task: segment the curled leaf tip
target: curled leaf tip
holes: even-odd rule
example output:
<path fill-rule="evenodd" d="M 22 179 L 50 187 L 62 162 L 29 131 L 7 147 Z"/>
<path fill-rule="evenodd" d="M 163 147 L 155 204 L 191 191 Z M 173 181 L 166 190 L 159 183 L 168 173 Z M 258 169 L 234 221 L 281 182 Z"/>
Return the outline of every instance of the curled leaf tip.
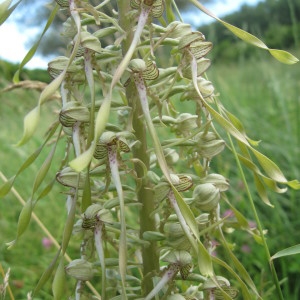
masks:
<path fill-rule="evenodd" d="M 41 107 L 37 106 L 25 116 L 24 121 L 24 129 L 23 136 L 20 141 L 15 145 L 18 147 L 19 147 L 27 143 L 33 135 L 35 131 L 37 128 L 40 117 L 40 108 Z"/>
<path fill-rule="evenodd" d="M 92 143 L 89 149 L 70 162 L 69 164 L 72 169 L 77 172 L 81 172 L 82 170 L 86 168 L 91 161 L 95 150 L 95 143 Z"/>
<path fill-rule="evenodd" d="M 290 53 L 286 51 L 282 50 L 273 49 L 269 49 L 270 54 L 274 57 L 279 61 L 286 64 L 294 64 L 299 62 L 299 59 Z"/>

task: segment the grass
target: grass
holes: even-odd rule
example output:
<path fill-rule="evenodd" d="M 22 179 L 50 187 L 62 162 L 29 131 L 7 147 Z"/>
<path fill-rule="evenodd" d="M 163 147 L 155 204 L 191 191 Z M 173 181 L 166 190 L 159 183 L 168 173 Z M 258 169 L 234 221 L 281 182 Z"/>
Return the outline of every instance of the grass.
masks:
<path fill-rule="evenodd" d="M 257 57 L 249 61 L 241 61 L 237 64 L 214 64 L 208 73 L 209 79 L 213 82 L 222 102 L 225 107 L 242 121 L 248 134 L 252 139 L 261 140 L 259 150 L 270 158 L 278 165 L 289 180 L 299 178 L 300 163 L 299 159 L 300 153 L 300 100 L 299 95 L 300 89 L 297 79 L 300 75 L 299 65 L 287 66 L 279 63 L 270 57 L 269 53 L 262 53 Z M 299 243 L 299 235 L 300 223 L 297 211 L 299 204 L 299 192 L 290 189 L 286 194 L 279 194 L 269 193 L 270 202 L 274 205 L 273 209 L 263 204 L 254 192 L 254 196 L 260 219 L 264 227 L 268 229 L 267 239 L 271 255 L 282 249 Z M 283 290 L 285 299 L 298 299 L 300 286 L 298 282 L 300 277 L 299 271 L 300 265 L 298 256 L 281 258 L 275 262 L 278 274 L 280 279 L 285 279 Z M 241 236 L 234 242 L 238 245 L 250 246 L 248 248 L 244 247 L 240 258 L 243 264 L 253 277 L 258 279 L 264 277 L 264 272 L 268 270 L 268 266 L 262 263 L 264 256 L 262 247 L 251 241 L 245 236 Z M 239 186 L 235 164 L 231 155 L 225 153 L 220 167 L 227 172 L 233 186 Z M 239 209 L 247 216 L 251 217 L 245 191 L 242 187 L 235 190 L 231 196 Z M 249 183 L 253 177 L 248 173 Z"/>
<path fill-rule="evenodd" d="M 298 81 L 300 70 L 298 66 L 288 66 L 278 63 L 267 54 L 262 51 L 261 55 L 252 60 L 241 60 L 237 63 L 224 64 L 214 63 L 208 73 L 208 77 L 214 84 L 216 92 L 220 93 L 220 98 L 225 107 L 243 121 L 249 137 L 262 141 L 258 149 L 278 164 L 288 179 L 299 178 L 300 163 L 299 159 L 300 143 L 300 89 Z M 55 253 L 54 247 L 45 248 L 42 243 L 44 234 L 33 220 L 28 230 L 13 249 L 7 250 L 5 243 L 15 239 L 16 225 L 21 206 L 14 194 L 10 193 L 0 201 L 0 223 L 1 227 L 0 246 L 0 262 L 5 270 L 11 268 L 10 284 L 16 299 L 25 299 L 28 292 L 33 289 L 41 274 L 49 264 Z M 44 133 L 51 119 L 46 110 L 57 108 L 56 104 L 46 104 L 38 131 L 27 145 L 17 149 L 14 145 L 22 135 L 23 117 L 37 104 L 38 92 L 16 90 L 0 96 L 0 141 L 1 149 L 0 170 L 8 177 L 14 175 L 21 163 L 40 145 Z M 266 207 L 254 192 L 254 197 L 263 226 L 268 229 L 268 243 L 272 255 L 282 249 L 299 243 L 300 223 L 297 212 L 299 204 L 299 193 L 289 190 L 285 195 L 269 194 L 270 198 L 275 208 Z M 244 247 L 239 258 L 252 276 L 259 289 L 267 291 L 270 286 L 268 275 L 269 271 L 266 263 L 262 246 L 257 244 L 246 234 L 239 234 L 232 242 L 235 247 Z M 53 235 L 60 240 L 65 214 L 65 203 L 59 187 L 55 185 L 50 194 L 39 202 L 35 211 Z M 238 176 L 236 166 L 231 154 L 226 150 L 221 159 L 217 160 L 214 167 L 231 179 L 232 191 L 229 195 L 240 210 L 251 220 L 245 190 Z M 298 299 L 299 291 L 299 276 L 300 263 L 297 257 L 280 258 L 276 263 L 279 279 L 286 279 L 283 285 L 285 299 Z M 15 187 L 26 202 L 30 194 L 34 177 L 50 149 L 48 146 L 40 158 L 16 180 Z M 49 284 L 41 294 L 42 299 L 52 299 Z M 55 176 L 56 167 L 55 163 L 50 170 L 46 183 Z M 59 147 L 58 160 L 63 156 L 64 147 Z M 271 289 L 263 295 L 265 300 L 273 294 Z M 252 180 L 251 174 L 246 173 L 248 179 Z M 1 82 L 1 87 L 6 83 Z"/>

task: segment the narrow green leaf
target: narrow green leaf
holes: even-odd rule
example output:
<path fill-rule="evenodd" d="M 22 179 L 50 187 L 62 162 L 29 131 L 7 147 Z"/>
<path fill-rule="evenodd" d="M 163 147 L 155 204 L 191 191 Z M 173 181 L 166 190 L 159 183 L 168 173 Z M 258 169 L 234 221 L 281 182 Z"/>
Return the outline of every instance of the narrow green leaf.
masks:
<path fill-rule="evenodd" d="M 2 197 L 6 195 L 11 189 L 15 180 L 20 173 L 21 173 L 31 165 L 36 159 L 39 155 L 46 144 L 51 137 L 52 137 L 56 130 L 58 126 L 58 123 L 56 123 L 49 132 L 46 138 L 43 143 L 35 152 L 31 154 L 21 166 L 15 175 L 2 185 L 0 187 L 0 197 Z"/>
<path fill-rule="evenodd" d="M 77 192 L 72 198 L 72 202 L 71 207 L 66 220 L 63 234 L 62 243 L 62 249 L 63 255 L 65 254 L 72 234 L 75 219 L 76 207 L 76 202 Z M 80 176 L 78 173 L 78 177 Z"/>
<path fill-rule="evenodd" d="M 213 269 L 211 257 L 206 249 L 199 239 L 199 233 L 197 225 L 193 213 L 190 208 L 183 199 L 180 194 L 172 184 L 172 190 L 175 196 L 176 201 L 183 217 L 186 223 L 189 227 L 193 236 L 187 235 L 186 231 L 185 233 L 193 247 L 198 256 L 198 263 L 201 274 L 208 276 L 213 276 Z"/>
<path fill-rule="evenodd" d="M 244 282 L 239 276 L 230 266 L 220 259 L 216 257 L 214 257 L 212 258 L 214 262 L 222 266 L 227 270 L 236 278 L 240 285 L 242 290 L 243 298 L 245 300 L 252 300 L 253 298 L 248 288 Z M 260 295 L 259 297 L 258 295 L 258 299 L 261 299 Z"/>
<path fill-rule="evenodd" d="M 52 189 L 55 183 L 57 182 L 56 179 L 53 179 L 42 191 L 39 195 L 36 200 L 37 201 L 47 196 Z"/>
<path fill-rule="evenodd" d="M 111 104 L 111 97 L 107 96 L 109 97 L 105 98 L 97 114 L 95 125 L 95 134 L 93 142 L 92 142 L 90 147 L 84 152 L 69 163 L 70 167 L 76 171 L 77 172 L 79 172 L 86 168 L 91 161 L 94 153 L 95 152 L 96 144 L 104 131 L 109 117 Z"/>
<path fill-rule="evenodd" d="M 235 35 L 244 41 L 262 49 L 269 51 L 272 56 L 282 63 L 291 64 L 297 63 L 299 60 L 291 54 L 285 51 L 281 50 L 274 49 L 270 49 L 259 39 L 253 35 L 243 30 L 224 21 L 217 17 L 200 3 L 196 0 L 189 0 L 189 1 L 206 14 L 215 19 L 222 24 L 228 29 Z"/>
<path fill-rule="evenodd" d="M 26 202 L 21 211 L 19 216 L 17 228 L 17 232 L 15 240 L 11 242 L 7 243 L 8 249 L 15 245 L 15 244 L 21 235 L 24 233 L 28 226 L 31 219 L 32 210 L 33 208 L 33 204 L 31 200 L 30 200 Z"/>
<path fill-rule="evenodd" d="M 64 265 L 64 257 L 62 256 L 58 265 L 52 284 L 52 293 L 53 291 L 54 300 L 58 300 L 62 299 L 65 291 L 66 279 Z"/>
<path fill-rule="evenodd" d="M 52 148 L 46 159 L 39 170 L 35 178 L 34 185 L 33 183 L 32 196 L 31 196 L 33 199 L 33 196 L 36 191 L 39 187 L 43 181 L 47 174 L 51 165 L 52 161 L 56 148 L 57 143 L 55 143 L 55 144 Z"/>
<path fill-rule="evenodd" d="M 298 62 L 299 61 L 298 58 L 297 58 L 288 52 L 286 51 L 274 49 L 269 49 L 269 51 L 273 57 L 274 57 L 279 61 L 286 64 L 294 64 Z"/>
<path fill-rule="evenodd" d="M 89 167 L 86 173 L 85 181 L 82 198 L 81 207 L 81 211 L 84 212 L 85 212 L 88 207 L 92 204 L 91 197 L 91 193 L 90 178 Z"/>
<path fill-rule="evenodd" d="M 194 87 L 203 103 L 204 103 L 206 108 L 213 117 L 224 129 L 238 140 L 248 146 L 250 146 L 248 142 L 246 137 L 230 122 L 226 119 L 220 114 L 211 107 L 203 98 L 198 86 L 197 79 L 197 63 L 196 59 L 192 56 L 191 65 L 192 75 L 192 79 Z"/>
<path fill-rule="evenodd" d="M 228 111 L 226 110 L 222 107 L 222 111 L 224 111 L 226 115 L 229 119 L 235 128 L 241 132 L 247 139 L 252 146 L 258 146 L 260 142 L 261 141 L 256 141 L 249 138 L 246 133 L 245 129 L 241 121 L 234 115 Z"/>
<path fill-rule="evenodd" d="M 117 148 L 115 149 L 109 149 L 108 152 L 110 169 L 113 182 L 116 188 L 119 200 L 120 213 L 120 217 L 121 231 L 119 243 L 119 269 L 121 278 L 122 292 L 126 294 L 125 285 L 126 287 L 126 280 L 127 258 L 127 253 L 126 230 L 125 207 L 124 196 L 118 168 L 117 155 Z"/>
<path fill-rule="evenodd" d="M 295 245 L 280 251 L 275 254 L 271 257 L 271 260 L 273 260 L 277 258 L 293 255 L 298 254 L 300 254 L 300 244 L 296 244 L 298 245 Z"/>
<path fill-rule="evenodd" d="M 18 70 L 15 74 L 13 78 L 13 82 L 15 83 L 19 82 L 19 76 L 20 72 L 25 65 L 29 62 L 34 55 L 44 35 L 45 34 L 52 23 L 60 7 L 57 3 L 50 15 L 43 31 L 40 37 L 37 42 L 33 45 L 24 58 L 21 63 Z"/>
<path fill-rule="evenodd" d="M 42 275 L 35 288 L 33 291 L 32 296 L 34 297 L 42 288 L 49 279 L 51 276 L 54 270 L 55 266 L 60 254 L 61 250 L 62 249 L 59 249 L 56 255 L 50 264 L 47 268 Z"/>
<path fill-rule="evenodd" d="M 8 8 L 10 5 L 11 4 L 11 0 L 7 0 L 1 3 L 0 4 L 0 25 L 2 25 L 11 14 L 18 5 L 22 0 L 19 1 L 15 4 L 12 7 Z"/>
<path fill-rule="evenodd" d="M 259 39 L 253 35 L 241 29 L 226 22 L 219 19 L 218 20 L 235 35 L 244 41 L 253 45 L 260 48 L 264 49 L 268 49 L 268 47 Z"/>
<path fill-rule="evenodd" d="M 239 274 L 255 294 L 259 297 L 259 295 L 255 285 L 247 271 L 240 261 L 239 261 L 233 253 L 228 245 L 226 240 L 223 235 L 223 233 L 221 233 L 222 244 L 226 250 L 230 257 L 232 263 L 233 263 Z"/>
<path fill-rule="evenodd" d="M 287 180 L 283 174 L 278 166 L 272 161 L 267 157 L 253 148 L 251 146 L 250 148 L 258 160 L 260 164 L 268 176 L 278 182 L 285 183 L 287 183 Z"/>
<path fill-rule="evenodd" d="M 0 186 L 0 198 L 4 197 L 11 189 L 15 180 L 15 179 L 17 175 L 15 175 L 10 178 Z"/>
<path fill-rule="evenodd" d="M 245 228 L 247 228 L 249 226 L 248 221 L 244 216 L 244 215 L 237 210 L 229 201 L 225 198 L 226 203 L 230 206 L 230 208 L 234 213 L 235 216 L 237 220 L 240 225 L 241 226 Z"/>
<path fill-rule="evenodd" d="M 71 168 L 75 170 L 76 172 L 80 172 L 88 166 L 92 159 L 96 146 L 95 148 L 96 143 L 93 141 L 88 149 L 76 158 L 72 160 L 69 164 Z"/>
<path fill-rule="evenodd" d="M 266 189 L 260 178 L 259 178 L 257 174 L 254 173 L 254 178 L 256 189 L 260 197 L 263 201 L 263 202 L 269 206 L 274 207 L 270 202 L 267 194 Z"/>

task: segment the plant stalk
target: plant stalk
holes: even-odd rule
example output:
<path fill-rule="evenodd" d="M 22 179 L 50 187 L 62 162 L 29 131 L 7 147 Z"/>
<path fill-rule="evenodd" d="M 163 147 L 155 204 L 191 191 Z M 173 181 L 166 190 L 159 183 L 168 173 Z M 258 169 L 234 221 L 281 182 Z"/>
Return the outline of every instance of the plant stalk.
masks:
<path fill-rule="evenodd" d="M 133 152 L 133 156 L 143 162 L 145 166 L 149 169 L 149 156 L 147 152 L 147 143 L 146 126 L 141 117 L 143 114 L 136 88 L 132 81 L 126 88 L 126 96 L 129 105 L 132 109 L 132 126 L 135 135 L 140 143 L 140 147 L 134 147 Z M 135 169 L 137 177 L 137 199 L 142 206 L 139 213 L 140 225 L 140 237 L 142 238 L 144 231 L 155 231 L 155 221 L 150 216 L 154 209 L 153 192 L 145 175 L 143 169 L 140 165 L 136 164 Z M 130 21 L 128 12 L 131 10 L 130 1 L 118 0 L 119 24 L 127 34 L 127 38 L 123 40 L 122 47 L 123 56 L 125 56 L 131 44 L 134 35 L 133 26 Z M 148 247 L 143 246 L 142 251 L 143 277 L 150 273 L 152 273 L 159 270 L 159 260 L 156 242 L 151 242 Z M 147 295 L 153 288 L 153 284 L 152 280 L 144 280 L 142 287 L 142 295 Z"/>

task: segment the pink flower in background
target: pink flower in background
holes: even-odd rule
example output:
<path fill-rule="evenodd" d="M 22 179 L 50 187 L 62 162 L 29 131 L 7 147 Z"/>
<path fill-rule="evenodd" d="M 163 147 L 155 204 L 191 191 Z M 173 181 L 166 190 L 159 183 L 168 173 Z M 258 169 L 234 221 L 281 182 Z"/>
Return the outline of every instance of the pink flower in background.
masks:
<path fill-rule="evenodd" d="M 250 253 L 251 251 L 251 247 L 247 244 L 243 244 L 241 248 L 241 251 L 245 253 Z"/>
<path fill-rule="evenodd" d="M 42 244 L 45 249 L 50 249 L 53 244 L 52 240 L 47 237 L 44 237 L 42 240 Z"/>
<path fill-rule="evenodd" d="M 231 218 L 229 217 L 234 217 L 234 212 L 230 209 L 226 209 L 228 210 L 225 210 L 223 214 L 223 218 L 227 217 Z"/>
<path fill-rule="evenodd" d="M 251 229 L 255 229 L 257 226 L 256 227 L 256 222 L 252 221 L 248 221 L 248 224 Z"/>

